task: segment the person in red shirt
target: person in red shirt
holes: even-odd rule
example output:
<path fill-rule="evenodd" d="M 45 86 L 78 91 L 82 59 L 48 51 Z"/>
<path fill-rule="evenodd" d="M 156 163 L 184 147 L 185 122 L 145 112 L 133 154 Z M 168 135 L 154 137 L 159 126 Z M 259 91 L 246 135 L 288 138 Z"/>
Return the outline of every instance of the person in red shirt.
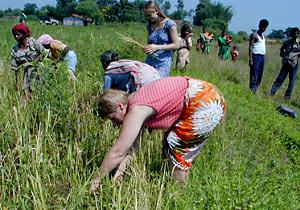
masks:
<path fill-rule="evenodd" d="M 222 95 L 214 85 L 205 81 L 184 77 L 167 77 L 149 83 L 130 95 L 122 91 L 110 89 L 104 91 L 100 96 L 98 100 L 99 113 L 101 117 L 105 117 L 111 120 L 115 124 L 122 124 L 122 128 L 116 142 L 106 155 L 100 167 L 91 182 L 90 191 L 94 192 L 99 187 L 101 179 L 116 168 L 117 170 L 114 176 L 114 180 L 121 178 L 132 157 L 132 152 L 138 151 L 139 138 L 142 132 L 142 128 L 145 126 L 152 129 L 161 129 L 165 131 L 165 136 L 163 146 L 163 154 L 168 160 L 168 166 L 174 180 L 180 182 L 185 182 L 194 159 L 200 152 L 208 137 L 224 117 L 226 109 L 225 101 Z"/>

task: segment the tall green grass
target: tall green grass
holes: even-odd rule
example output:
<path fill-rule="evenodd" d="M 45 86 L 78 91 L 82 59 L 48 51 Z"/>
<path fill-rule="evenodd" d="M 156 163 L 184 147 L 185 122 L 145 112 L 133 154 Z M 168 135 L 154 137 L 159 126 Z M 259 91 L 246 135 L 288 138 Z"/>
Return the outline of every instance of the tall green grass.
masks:
<path fill-rule="evenodd" d="M 109 178 L 103 180 L 103 185 L 95 195 L 88 192 L 89 182 L 93 172 L 98 168 L 105 154 L 114 142 L 119 132 L 117 128 L 113 128 L 110 122 L 99 119 L 95 114 L 95 97 L 101 88 L 103 71 L 99 59 L 100 52 L 110 49 L 117 50 L 122 57 L 144 61 L 145 56 L 139 47 L 124 44 L 115 32 L 130 36 L 142 43 L 146 43 L 146 34 L 145 25 L 134 24 L 80 27 L 42 26 L 35 23 L 28 23 L 35 38 L 44 33 L 48 33 L 68 44 L 77 53 L 79 62 L 77 71 L 78 83 L 67 81 L 64 64 L 60 64 L 56 70 L 48 61 L 43 64 L 48 76 L 43 86 L 36 85 L 33 100 L 23 104 L 20 95 L 14 91 L 14 75 L 10 68 L 10 50 L 15 42 L 10 32 L 13 22 L 0 22 L 1 37 L 0 67 L 0 209 L 7 209 L 300 209 L 300 195 L 299 152 L 300 138 L 299 119 L 293 119 L 279 114 L 274 108 L 283 103 L 300 112 L 300 84 L 297 80 L 292 101 L 284 101 L 282 98 L 286 83 L 275 97 L 266 96 L 280 68 L 279 45 L 268 45 L 265 70 L 262 84 L 257 95 L 253 96 L 248 89 L 249 71 L 247 56 L 247 43 L 239 44 L 240 54 L 237 63 L 220 61 L 217 57 L 217 46 L 213 44 L 212 53 L 207 56 L 199 54 L 193 49 L 191 53 L 191 61 L 185 72 L 172 71 L 172 75 L 186 75 L 212 82 L 225 94 L 228 110 L 225 122 L 219 126 L 212 135 L 194 164 L 187 185 L 176 185 L 169 179 L 161 153 L 162 132 L 146 133 L 141 150 L 134 160 L 122 184 L 113 184 Z"/>

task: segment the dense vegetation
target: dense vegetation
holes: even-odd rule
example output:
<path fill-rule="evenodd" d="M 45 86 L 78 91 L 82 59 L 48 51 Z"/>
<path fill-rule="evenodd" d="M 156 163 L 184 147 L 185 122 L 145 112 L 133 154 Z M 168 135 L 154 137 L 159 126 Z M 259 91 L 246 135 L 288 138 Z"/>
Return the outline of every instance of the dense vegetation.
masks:
<path fill-rule="evenodd" d="M 247 43 L 239 44 L 240 56 L 235 64 L 217 59 L 217 46 L 213 45 L 212 54 L 206 56 L 198 54 L 193 48 L 189 66 L 185 72 L 172 71 L 172 75 L 186 75 L 212 82 L 223 92 L 227 101 L 228 110 L 225 122 L 216 129 L 192 168 L 189 180 L 185 186 L 179 186 L 170 181 L 166 173 L 161 156 L 161 132 L 146 133 L 141 151 L 132 164 L 122 184 L 115 185 L 108 179 L 104 180 L 102 188 L 95 195 L 88 192 L 90 178 L 99 165 L 106 152 L 112 145 L 119 130 L 112 127 L 110 122 L 99 119 L 95 114 L 95 97 L 101 88 L 103 71 L 99 59 L 99 54 L 105 50 L 116 49 L 122 57 L 144 61 L 145 56 L 140 48 L 126 44 L 119 39 L 115 31 L 127 35 L 145 44 L 146 39 L 145 24 L 132 24 L 80 27 L 42 26 L 34 22 L 28 23 L 35 38 L 46 32 L 68 44 L 76 52 L 79 60 L 78 71 L 78 82 L 74 83 L 67 80 L 64 63 L 54 69 L 50 62 L 44 61 L 42 69 L 48 77 L 43 86 L 36 86 L 33 99 L 28 103 L 23 103 L 20 96 L 14 89 L 14 75 L 10 68 L 10 50 L 15 42 L 10 30 L 14 22 L 1 21 L 0 26 L 1 34 L 0 53 L 0 209 L 184 209 L 300 209 L 300 159 L 299 155 L 300 135 L 300 120 L 281 115 L 275 110 L 278 105 L 285 104 L 300 112 L 300 84 L 297 80 L 292 100 L 287 102 L 282 99 L 286 83 L 275 97 L 266 96 L 270 87 L 280 68 L 279 44 L 268 44 L 265 71 L 261 87 L 255 97 L 248 88 L 249 69 L 247 63 Z M 200 30 L 195 28 L 194 44 Z"/>
<path fill-rule="evenodd" d="M 116 22 L 146 22 L 143 13 L 143 8 L 146 1 L 144 0 L 135 0 L 133 1 L 123 0 L 58 0 L 56 6 L 48 5 L 38 8 L 36 4 L 32 3 L 26 3 L 23 9 L 7 9 L 3 11 L 0 10 L 0 18 L 4 16 L 20 16 L 22 13 L 29 17 L 30 19 L 43 16 L 50 16 L 58 19 L 62 21 L 64 17 L 68 17 L 75 13 L 92 19 L 93 23 L 98 24 L 102 24 Z M 213 3 L 209 0 L 200 0 L 199 3 L 195 9 L 195 15 L 193 10 L 188 11 L 184 9 L 184 0 L 177 0 L 176 8 L 174 12 L 170 12 L 171 6 L 170 2 L 166 0 L 156 0 L 156 2 L 164 13 L 174 20 L 184 20 L 189 21 L 193 19 L 194 25 L 205 26 L 208 24 L 214 28 L 221 30 L 227 27 L 233 16 L 232 7 L 230 6 L 225 6 L 221 3 Z"/>

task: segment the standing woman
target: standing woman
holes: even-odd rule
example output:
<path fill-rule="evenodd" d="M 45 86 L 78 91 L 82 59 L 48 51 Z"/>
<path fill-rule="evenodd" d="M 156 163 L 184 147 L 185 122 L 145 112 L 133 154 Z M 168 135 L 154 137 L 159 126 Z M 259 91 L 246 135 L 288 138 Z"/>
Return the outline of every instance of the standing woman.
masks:
<path fill-rule="evenodd" d="M 232 40 L 230 39 L 233 38 L 229 35 L 227 35 L 226 30 L 223 30 L 222 33 L 223 34 L 219 37 L 218 38 L 219 53 L 218 54 L 220 59 L 225 60 L 227 60 L 229 57 L 229 52 L 230 44 Z"/>
<path fill-rule="evenodd" d="M 173 58 L 173 51 L 179 49 L 179 40 L 176 27 L 176 23 L 172 20 L 165 16 L 161 11 L 158 5 L 153 1 L 148 1 L 144 7 L 144 14 L 148 22 L 147 28 L 148 34 L 148 44 L 145 46 L 144 51 L 147 54 L 146 63 L 154 67 L 159 72 L 162 77 L 166 77 L 170 75 L 170 71 Z"/>
<path fill-rule="evenodd" d="M 179 40 L 179 48 L 177 52 L 176 65 L 176 70 L 183 70 L 189 62 L 189 57 L 190 51 L 192 47 L 192 38 L 191 38 L 193 34 L 192 31 L 192 27 L 187 24 L 184 24 L 181 28 L 181 30 Z"/>

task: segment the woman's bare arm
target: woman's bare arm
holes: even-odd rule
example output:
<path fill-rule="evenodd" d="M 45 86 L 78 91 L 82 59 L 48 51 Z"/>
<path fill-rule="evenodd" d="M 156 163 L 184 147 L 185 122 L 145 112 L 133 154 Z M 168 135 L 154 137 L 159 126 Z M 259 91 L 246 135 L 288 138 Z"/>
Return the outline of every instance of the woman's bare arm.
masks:
<path fill-rule="evenodd" d="M 122 128 L 119 136 L 116 142 L 106 155 L 101 165 L 92 181 L 90 190 L 95 191 L 99 186 L 101 178 L 103 178 L 107 174 L 117 167 L 118 167 L 121 162 L 126 156 L 126 155 L 136 139 L 140 131 L 145 120 L 155 113 L 155 111 L 153 108 L 146 106 L 135 106 L 127 113 L 124 120 L 122 124 Z"/>

